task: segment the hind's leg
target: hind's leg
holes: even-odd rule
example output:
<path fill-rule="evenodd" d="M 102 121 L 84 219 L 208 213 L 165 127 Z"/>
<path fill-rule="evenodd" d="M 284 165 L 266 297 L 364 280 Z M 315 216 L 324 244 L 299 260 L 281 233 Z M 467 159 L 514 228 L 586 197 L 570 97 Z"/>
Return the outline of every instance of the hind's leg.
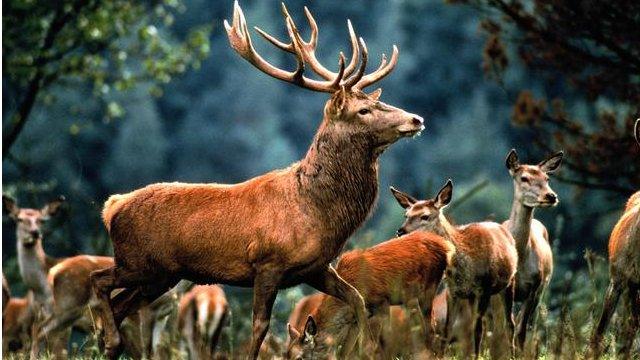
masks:
<path fill-rule="evenodd" d="M 627 320 L 625 321 L 624 334 L 622 341 L 622 345 L 620 349 L 619 354 L 622 359 L 628 359 L 631 357 L 633 344 L 636 334 L 640 325 L 640 290 L 638 286 L 630 285 L 626 293 L 625 300 L 629 312 Z"/>
<path fill-rule="evenodd" d="M 606 293 L 601 317 L 590 341 L 590 350 L 592 358 L 599 358 L 601 349 L 601 343 L 603 335 L 614 312 L 620 297 L 621 291 L 621 286 L 619 282 L 611 281 Z"/>
<path fill-rule="evenodd" d="M 515 294 L 515 279 L 513 279 L 510 285 L 504 290 L 503 295 L 503 299 L 504 311 L 505 319 L 508 331 L 508 336 L 510 349 L 512 358 L 515 355 L 515 345 L 514 341 L 515 331 L 515 322 L 513 312 L 513 305 Z"/>

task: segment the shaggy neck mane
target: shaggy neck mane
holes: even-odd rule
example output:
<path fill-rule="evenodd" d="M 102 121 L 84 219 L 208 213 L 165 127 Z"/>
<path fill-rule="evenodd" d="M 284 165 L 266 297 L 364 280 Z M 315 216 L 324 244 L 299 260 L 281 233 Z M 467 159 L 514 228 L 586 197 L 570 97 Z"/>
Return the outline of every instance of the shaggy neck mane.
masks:
<path fill-rule="evenodd" d="M 376 200 L 378 189 L 377 156 L 373 142 L 362 134 L 351 134 L 341 133 L 330 125 L 324 120 L 312 144 L 305 157 L 301 162 L 297 174 L 299 190 L 304 205 L 310 206 L 308 210 L 316 219 L 321 219 L 319 224 L 327 235 L 325 240 L 335 242 L 336 247 L 341 248 L 349 236 L 366 220 Z"/>

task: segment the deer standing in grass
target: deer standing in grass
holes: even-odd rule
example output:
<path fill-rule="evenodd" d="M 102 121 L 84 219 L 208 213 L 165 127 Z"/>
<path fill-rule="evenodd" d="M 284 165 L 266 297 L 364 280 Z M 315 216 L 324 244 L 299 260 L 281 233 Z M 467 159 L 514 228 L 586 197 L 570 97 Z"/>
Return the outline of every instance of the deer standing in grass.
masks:
<path fill-rule="evenodd" d="M 63 197 L 53 200 L 40 209 L 20 208 L 14 199 L 3 194 L 3 209 L 16 224 L 17 254 L 20 274 L 25 286 L 34 293 L 34 306 L 46 316 L 51 313 L 52 303 L 52 291 L 47 281 L 48 270 L 59 261 L 50 257 L 44 252 L 42 227 L 44 223 L 57 213 L 64 201 Z"/>
<path fill-rule="evenodd" d="M 427 319 L 426 324 L 422 324 L 425 331 L 422 341 L 427 348 L 431 348 L 434 333 L 433 329 L 431 307 L 438 286 L 441 281 L 448 264 L 455 251 L 453 245 L 442 237 L 432 233 L 418 231 L 384 242 L 367 249 L 349 251 L 340 257 L 336 269 L 339 275 L 358 290 L 364 298 L 367 306 L 374 315 L 388 313 L 389 305 L 406 305 L 419 308 L 421 312 L 420 319 Z M 343 313 L 348 310 L 336 306 L 337 299 L 325 299 L 317 311 L 321 318 L 317 318 L 319 334 L 314 342 L 315 347 L 307 346 L 303 353 L 328 354 L 334 345 L 343 345 L 347 348 L 353 344 L 353 333 L 349 331 L 352 327 L 349 322 L 353 318 Z"/>
<path fill-rule="evenodd" d="M 154 184 L 127 194 L 111 196 L 104 205 L 103 218 L 114 247 L 115 266 L 92 273 L 93 287 L 101 301 L 101 315 L 105 328 L 105 346 L 109 357 L 117 357 L 120 339 L 116 326 L 130 313 L 160 295 L 182 278 L 199 283 L 220 283 L 254 288 L 251 358 L 256 358 L 262 342 L 268 330 L 272 307 L 279 289 L 306 283 L 321 291 L 340 298 L 354 307 L 361 328 L 366 327 L 366 308 L 358 291 L 342 279 L 329 264 L 337 256 L 348 238 L 367 218 L 376 200 L 378 187 L 378 156 L 399 138 L 417 135 L 424 128 L 422 118 L 378 101 L 380 90 L 368 95 L 361 90 L 387 76 L 397 63 L 398 53 L 395 47 L 389 63 L 384 57 L 379 69 L 365 76 L 368 53 L 363 40 L 357 41 L 351 25 L 349 31 L 354 54 L 348 67 L 341 54 L 337 73 L 327 69 L 314 57 L 319 30 L 309 11 L 304 10 L 312 29 L 311 41 L 304 42 L 287 10 L 283 8 L 291 43 L 283 43 L 262 31 L 257 31 L 277 47 L 295 55 L 298 67 L 292 72 L 277 68 L 261 57 L 254 48 L 242 10 L 236 1 L 232 24 L 224 23 L 232 48 L 249 63 L 268 75 L 310 90 L 333 94 L 325 106 L 323 120 L 305 158 L 285 169 L 273 171 L 236 185 L 168 183 Z M 308 66 L 324 80 L 313 80 L 304 75 Z M 111 300 L 109 295 L 116 287 L 124 290 Z"/>
<path fill-rule="evenodd" d="M 447 317 L 443 342 L 443 346 L 449 343 L 449 337 L 453 323 L 453 309 L 459 308 L 461 300 L 468 299 L 473 306 L 475 319 L 474 346 L 475 358 L 480 355 L 483 332 L 483 318 L 488 308 L 491 295 L 502 294 L 504 301 L 504 310 L 509 332 L 510 344 L 513 352 L 513 337 L 515 325 L 512 313 L 515 274 L 518 260 L 513 237 L 499 224 L 491 222 L 482 222 L 453 227 L 445 217 L 442 211 L 452 198 L 453 186 L 449 179 L 434 199 L 420 201 L 407 194 L 392 188 L 392 192 L 401 206 L 406 209 L 405 222 L 398 230 L 398 234 L 403 234 L 418 230 L 434 232 L 452 242 L 455 247 L 455 253 L 447 270 L 445 279 L 449 290 L 447 309 Z"/>
<path fill-rule="evenodd" d="M 623 336 L 623 344 L 619 351 L 624 358 L 630 358 L 634 338 L 640 326 L 640 190 L 631 196 L 628 201 L 621 217 L 615 226 L 610 236 L 608 249 L 609 253 L 609 263 L 610 281 L 606 292 L 601 316 L 591 338 L 590 347 L 591 355 L 596 359 L 600 356 L 602 339 L 611 318 L 616 308 L 621 295 L 623 295 L 630 313 L 628 318 Z M 640 119 L 635 122 L 634 133 L 636 141 L 640 144 Z"/>
<path fill-rule="evenodd" d="M 541 298 L 551 279 L 553 268 L 553 259 L 547 229 L 540 221 L 534 219 L 533 215 L 535 208 L 542 208 L 555 206 L 559 203 L 557 194 L 550 187 L 548 174 L 557 170 L 562 162 L 563 152 L 559 152 L 535 165 L 520 164 L 516 151 L 512 149 L 506 159 L 506 166 L 513 180 L 514 188 L 513 203 L 510 216 L 503 224 L 514 237 L 518 254 L 518 270 L 516 276 L 516 291 L 515 300 L 523 303 L 518 316 L 518 322 L 516 339 L 519 350 L 523 350 L 528 328 L 532 326 L 536 310 Z"/>
<path fill-rule="evenodd" d="M 182 340 L 188 352 L 190 359 L 207 359 L 212 358 L 223 328 L 225 326 L 229 313 L 229 306 L 224 291 L 220 286 L 214 285 L 201 285 L 194 287 L 181 298 L 178 307 L 178 327 L 181 334 Z"/>

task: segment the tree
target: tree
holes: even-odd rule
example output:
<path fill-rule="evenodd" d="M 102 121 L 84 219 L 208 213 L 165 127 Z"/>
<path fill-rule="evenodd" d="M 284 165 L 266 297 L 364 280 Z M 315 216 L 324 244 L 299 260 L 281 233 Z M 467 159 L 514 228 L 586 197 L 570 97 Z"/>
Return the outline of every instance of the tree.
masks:
<path fill-rule="evenodd" d="M 503 73 L 510 64 L 510 52 L 504 40 L 514 48 L 523 65 L 543 81 L 545 96 L 536 96 L 531 90 L 521 90 L 515 102 L 512 115 L 513 124 L 526 128 L 537 148 L 545 152 L 562 147 L 567 154 L 564 167 L 568 169 L 570 175 L 558 177 L 562 180 L 582 187 L 608 190 L 626 195 L 640 188 L 640 152 L 632 137 L 633 124 L 640 112 L 640 3 L 632 0 L 575 2 L 554 0 L 462 0 L 481 11 L 485 18 L 481 26 L 488 35 L 483 54 L 485 72 L 501 81 Z M 582 104 L 582 111 L 565 104 Z"/>
<path fill-rule="evenodd" d="M 3 101 L 5 108 L 4 116 L 11 120 L 3 124 L 3 159 L 7 155 L 27 122 L 38 99 L 52 100 L 54 94 L 46 94 L 52 85 L 74 80 L 86 81 L 92 84 L 94 94 L 98 96 L 108 95 L 112 88 L 123 90 L 130 88 L 142 81 L 157 84 L 151 88 L 156 95 L 161 93 L 160 84 L 168 83 L 175 75 L 183 72 L 190 67 L 196 67 L 209 52 L 208 26 L 196 27 L 180 42 L 174 41 L 162 30 L 173 22 L 174 13 L 182 10 L 183 6 L 178 0 L 146 1 L 115 0 L 111 1 L 87 0 L 36 1 L 12 0 L 4 3 L 3 26 L 3 73 L 5 77 L 3 87 L 8 94 Z M 116 102 L 108 102 L 107 111 L 110 116 L 119 116 L 123 111 Z"/>

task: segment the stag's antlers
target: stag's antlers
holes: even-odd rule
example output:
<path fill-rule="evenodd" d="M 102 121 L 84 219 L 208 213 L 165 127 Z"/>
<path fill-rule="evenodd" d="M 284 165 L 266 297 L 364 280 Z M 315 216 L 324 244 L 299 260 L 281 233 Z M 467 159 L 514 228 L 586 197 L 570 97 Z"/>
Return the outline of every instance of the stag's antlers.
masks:
<path fill-rule="evenodd" d="M 311 29 L 311 36 L 309 41 L 304 41 L 286 7 L 283 2 L 282 9 L 291 43 L 282 42 L 257 27 L 254 29 L 263 37 L 278 48 L 296 56 L 297 66 L 294 72 L 283 70 L 274 66 L 262 58 L 253 47 L 243 12 L 236 0 L 234 4 L 234 13 L 232 26 L 225 19 L 224 24 L 232 47 L 239 55 L 263 72 L 273 77 L 311 90 L 332 93 L 343 87 L 347 88 L 362 89 L 380 80 L 391 72 L 397 63 L 398 55 L 398 48 L 394 45 L 391 59 L 388 63 L 384 53 L 379 68 L 371 74 L 365 75 L 368 56 L 366 45 L 362 38 L 357 39 L 350 21 L 347 22 L 352 49 L 350 64 L 345 67 L 345 56 L 340 52 L 339 61 L 339 69 L 337 73 L 331 71 L 321 64 L 316 57 L 316 52 L 318 37 L 318 27 L 310 11 L 305 6 L 305 13 Z M 325 80 L 324 81 L 311 79 L 304 76 L 305 64 L 309 65 L 312 70 Z M 360 62 L 360 51 L 362 59 Z"/>

